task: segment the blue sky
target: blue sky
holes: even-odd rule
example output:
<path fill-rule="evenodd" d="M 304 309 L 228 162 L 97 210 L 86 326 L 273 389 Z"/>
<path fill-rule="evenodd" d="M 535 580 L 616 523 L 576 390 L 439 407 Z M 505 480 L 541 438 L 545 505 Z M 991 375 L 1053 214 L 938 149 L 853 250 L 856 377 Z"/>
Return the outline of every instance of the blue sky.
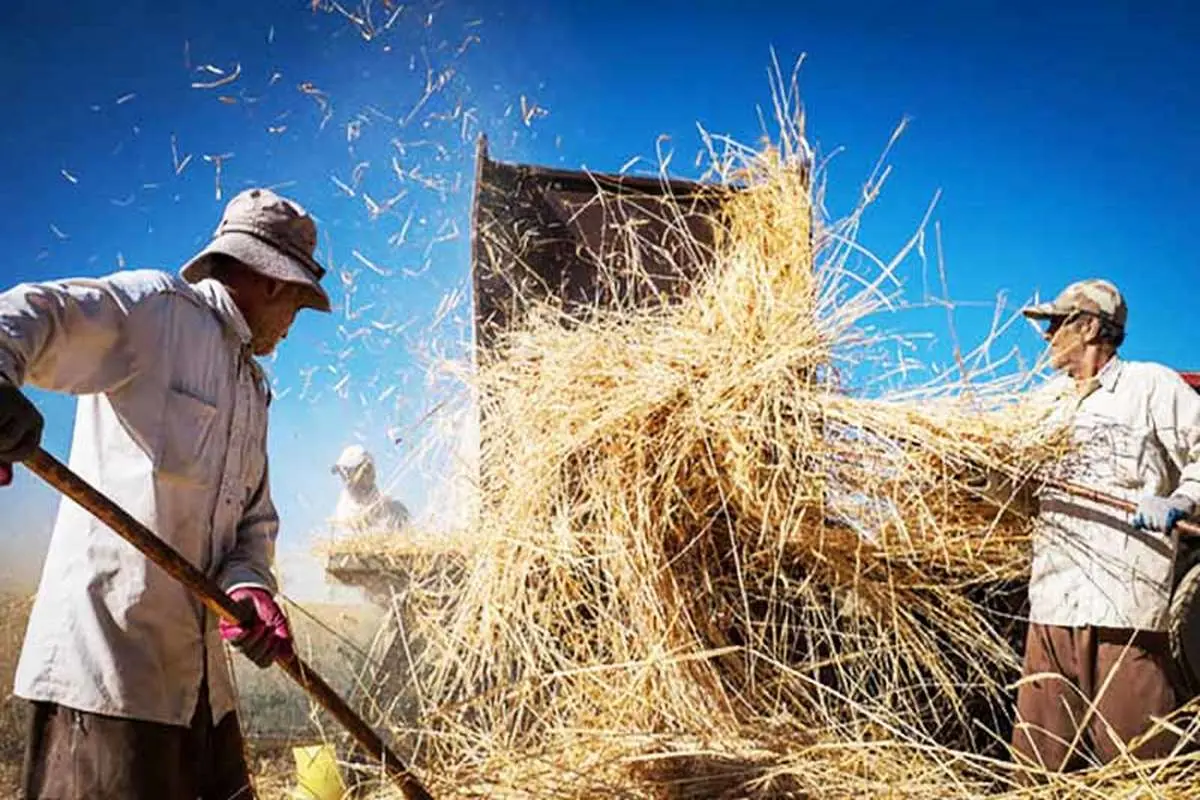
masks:
<path fill-rule="evenodd" d="M 444 294 L 465 284 L 474 135 L 485 131 L 495 158 L 615 171 L 635 155 L 653 157 L 657 137 L 666 133 L 686 176 L 698 147 L 696 125 L 749 142 L 759 135 L 757 106 L 770 104 L 767 74 L 773 47 L 786 70 L 803 53 L 801 84 L 812 141 L 823 155 L 838 150 L 829 172 L 831 212 L 847 212 L 897 123 L 911 123 L 891 155 L 892 176 L 864 223 L 862 241 L 885 256 L 901 248 L 935 196 L 951 296 L 991 304 L 1003 292 L 1013 305 L 1084 276 L 1108 276 L 1125 290 L 1131 309 L 1126 355 L 1200 370 L 1190 331 L 1200 164 L 1192 149 L 1200 137 L 1200 13 L 1184 2 L 1129 3 L 939 2 L 916 3 L 612 2 L 603 5 L 539 2 L 410 4 L 389 29 L 366 38 L 347 18 L 299 2 L 73 3 L 32 3 L 7 3 L 1 55 L 5 72 L 0 176 L 7 200 L 0 231 L 7 246 L 2 283 L 111 272 L 121 266 L 175 269 L 207 240 L 229 195 L 250 183 L 275 185 L 313 211 L 322 224 L 321 254 L 333 264 L 330 290 L 342 310 L 331 316 L 304 315 L 271 368 L 280 390 L 271 433 L 275 493 L 284 520 L 282 547 L 300 547 L 332 507 L 338 490 L 327 468 L 343 445 L 360 439 L 376 450 L 399 498 L 419 510 L 427 487 L 412 474 L 410 448 L 391 444 L 389 433 L 420 434 L 419 420 L 435 399 L 424 386 L 419 349 L 465 325 L 465 299 L 429 332 Z M 43 535 L 54 509 L 54 495 L 24 472 L 0 498 L 0 553 Z M 71 426 L 72 401 L 33 392 L 48 418 L 46 447 L 65 458 Z M 957 311 L 958 335 L 967 345 L 982 336 L 991 308 Z M 902 323 L 936 330 L 946 319 L 943 311 L 913 314 Z M 428 65 L 445 84 L 421 106 Z M 364 193 L 380 205 L 404 190 L 390 210 L 372 219 Z M 352 271 L 351 318 L 346 318 L 341 270 Z M 549 113 L 521 122 L 521 97 Z M 390 16 L 378 0 L 369 6 L 378 30 Z M 1039 345 L 1027 330 L 1016 341 L 1030 355 Z M 217 200 L 213 157 L 225 154 Z M 192 88 L 233 75 L 238 78 L 216 89 Z M 928 356 L 945 357 L 944 335 Z"/>

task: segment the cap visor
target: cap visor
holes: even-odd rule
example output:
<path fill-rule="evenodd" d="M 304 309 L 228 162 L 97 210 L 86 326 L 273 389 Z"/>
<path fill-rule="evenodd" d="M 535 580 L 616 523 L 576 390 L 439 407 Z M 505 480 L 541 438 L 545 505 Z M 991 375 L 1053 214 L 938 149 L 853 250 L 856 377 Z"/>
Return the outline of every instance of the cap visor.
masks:
<path fill-rule="evenodd" d="M 1051 303 L 1043 303 L 1022 309 L 1022 314 L 1026 317 L 1032 319 L 1043 320 L 1063 316 L 1063 312 Z"/>

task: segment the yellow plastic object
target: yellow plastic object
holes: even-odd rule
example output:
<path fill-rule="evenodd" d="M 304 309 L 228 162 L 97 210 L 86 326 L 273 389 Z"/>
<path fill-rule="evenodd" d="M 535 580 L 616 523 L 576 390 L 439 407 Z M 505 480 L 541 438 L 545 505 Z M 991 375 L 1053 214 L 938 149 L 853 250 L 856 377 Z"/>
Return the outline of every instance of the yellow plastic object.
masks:
<path fill-rule="evenodd" d="M 343 800 L 347 791 L 336 760 L 336 753 L 332 745 L 323 744 L 311 746 L 293 748 L 293 754 L 296 766 L 297 785 L 292 793 L 293 800 Z"/>

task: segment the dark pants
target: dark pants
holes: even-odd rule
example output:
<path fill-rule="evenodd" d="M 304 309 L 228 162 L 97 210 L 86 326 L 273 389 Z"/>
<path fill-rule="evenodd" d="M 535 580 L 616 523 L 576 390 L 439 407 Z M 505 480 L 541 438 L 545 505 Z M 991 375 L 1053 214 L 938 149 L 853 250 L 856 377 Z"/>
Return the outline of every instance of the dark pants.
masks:
<path fill-rule="evenodd" d="M 23 800 L 255 800 L 244 753 L 237 713 L 230 713 L 214 727 L 207 692 L 203 690 L 190 728 L 96 715 L 49 703 L 34 703 L 23 776 Z"/>
<path fill-rule="evenodd" d="M 1085 763 L 1107 763 L 1154 724 L 1151 717 L 1165 717 L 1176 709 L 1176 696 L 1169 670 L 1169 647 L 1166 633 L 1091 627 L 1078 628 L 1030 624 L 1026 645 L 1023 682 L 1017 693 L 1017 721 L 1012 742 L 1018 761 L 1052 771 L 1068 770 Z M 1177 743 L 1176 737 L 1161 729 L 1130 751 L 1137 758 L 1158 758 L 1167 755 Z M 1030 679 L 1041 672 L 1053 674 Z"/>

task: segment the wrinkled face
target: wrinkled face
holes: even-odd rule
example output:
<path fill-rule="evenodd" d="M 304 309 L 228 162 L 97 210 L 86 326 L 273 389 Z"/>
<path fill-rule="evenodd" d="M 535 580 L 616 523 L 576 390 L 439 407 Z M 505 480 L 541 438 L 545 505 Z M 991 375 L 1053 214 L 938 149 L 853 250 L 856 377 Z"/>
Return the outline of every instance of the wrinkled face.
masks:
<path fill-rule="evenodd" d="M 1043 336 L 1049 347 L 1049 361 L 1054 370 L 1071 372 L 1078 363 L 1087 345 L 1094 340 L 1098 332 L 1098 321 L 1090 314 L 1079 312 L 1067 316 L 1051 318 Z"/>
<path fill-rule="evenodd" d="M 304 290 L 297 285 L 264 279 L 260 289 L 251 293 L 250 300 L 242 310 L 252 334 L 250 347 L 256 356 L 267 356 L 274 352 L 282 340 L 286 337 L 304 300 Z"/>
<path fill-rule="evenodd" d="M 251 333 L 250 346 L 255 356 L 267 356 L 274 352 L 278 345 L 287 335 L 299 310 L 303 308 L 307 289 L 297 284 L 275 280 L 261 274 L 235 258 L 222 253 L 212 254 L 212 275 L 226 286 L 243 316 Z"/>

